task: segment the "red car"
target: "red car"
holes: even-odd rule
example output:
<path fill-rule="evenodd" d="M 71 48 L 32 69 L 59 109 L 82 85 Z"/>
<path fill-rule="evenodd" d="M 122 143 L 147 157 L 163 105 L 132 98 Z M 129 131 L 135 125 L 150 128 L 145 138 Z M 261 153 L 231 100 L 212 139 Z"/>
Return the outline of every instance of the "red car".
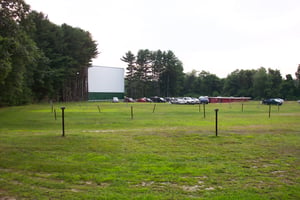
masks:
<path fill-rule="evenodd" d="M 145 98 L 140 98 L 135 101 L 139 102 L 152 102 L 152 100 L 148 98 L 144 97 Z"/>

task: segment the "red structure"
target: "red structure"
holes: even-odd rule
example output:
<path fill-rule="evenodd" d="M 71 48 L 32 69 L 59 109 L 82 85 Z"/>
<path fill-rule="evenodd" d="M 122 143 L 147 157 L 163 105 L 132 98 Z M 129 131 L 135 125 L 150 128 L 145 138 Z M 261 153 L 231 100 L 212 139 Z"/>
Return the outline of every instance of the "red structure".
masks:
<path fill-rule="evenodd" d="M 239 102 L 243 102 L 247 101 L 251 99 L 250 97 L 209 97 L 209 102 L 212 103 L 226 103 Z"/>

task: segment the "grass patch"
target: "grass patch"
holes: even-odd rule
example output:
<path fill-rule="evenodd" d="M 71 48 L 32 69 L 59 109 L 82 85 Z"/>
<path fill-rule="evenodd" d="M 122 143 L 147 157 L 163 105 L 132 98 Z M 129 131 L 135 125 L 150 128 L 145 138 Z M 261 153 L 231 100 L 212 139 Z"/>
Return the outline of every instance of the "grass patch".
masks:
<path fill-rule="evenodd" d="M 57 120 L 55 120 L 49 104 L 44 104 L 4 108 L 0 108 L 0 197 L 11 197 L 23 199 L 300 199 L 300 189 L 300 145 L 300 126 L 299 122 L 300 106 L 294 102 L 288 102 L 279 108 L 273 106 L 270 119 L 268 115 L 268 107 L 255 102 L 244 103 L 243 111 L 240 103 L 224 104 L 210 104 L 206 106 L 206 118 L 203 117 L 203 108 L 199 111 L 199 105 L 183 105 L 157 104 L 153 114 L 153 104 L 100 103 L 82 102 L 82 103 L 56 104 Z M 61 137 L 61 113 L 59 108 L 66 105 L 65 116 L 66 137 Z M 214 108 L 219 108 L 219 137 L 214 137 L 215 123 Z M 134 109 L 134 116 L 131 120 L 131 105 Z M 101 113 L 97 110 L 100 105 Z"/>

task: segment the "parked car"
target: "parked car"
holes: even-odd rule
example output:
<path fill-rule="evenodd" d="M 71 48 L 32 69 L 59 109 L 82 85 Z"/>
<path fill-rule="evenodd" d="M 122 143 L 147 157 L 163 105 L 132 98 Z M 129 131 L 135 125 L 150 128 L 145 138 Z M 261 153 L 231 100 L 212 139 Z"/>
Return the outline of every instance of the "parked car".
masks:
<path fill-rule="evenodd" d="M 153 101 L 149 98 L 143 97 L 145 98 L 140 98 L 135 101 L 139 102 L 151 102 Z"/>
<path fill-rule="evenodd" d="M 146 99 L 147 98 L 140 98 L 135 101 L 137 102 L 147 102 Z"/>
<path fill-rule="evenodd" d="M 114 103 L 118 103 L 119 101 L 118 97 L 113 97 L 112 102 Z"/>
<path fill-rule="evenodd" d="M 126 97 L 124 98 L 124 102 L 134 102 L 134 100 L 132 98 Z"/>
<path fill-rule="evenodd" d="M 284 102 L 284 100 L 280 98 L 275 98 L 283 104 Z"/>
<path fill-rule="evenodd" d="M 262 102 L 262 104 L 269 105 L 282 105 L 283 104 L 283 100 L 278 98 L 271 98 L 269 99 L 264 99 Z"/>
<path fill-rule="evenodd" d="M 183 98 L 186 102 L 186 104 L 194 104 L 195 103 L 193 99 L 194 98 L 188 97 L 183 97 Z"/>
<path fill-rule="evenodd" d="M 200 96 L 199 98 L 200 104 L 208 104 L 209 103 L 209 99 L 208 96 Z"/>
<path fill-rule="evenodd" d="M 173 98 L 171 102 L 173 104 L 187 104 L 187 102 L 183 99 L 185 98 Z"/>
<path fill-rule="evenodd" d="M 153 102 L 160 103 L 165 103 L 166 101 L 164 98 L 160 97 L 151 97 L 151 99 Z"/>
<path fill-rule="evenodd" d="M 173 97 L 165 97 L 164 100 L 165 98 L 166 102 L 172 103 L 172 100 L 173 102 L 175 98 Z"/>
<path fill-rule="evenodd" d="M 194 103 L 196 104 L 200 104 L 200 100 L 197 98 L 193 98 Z"/>

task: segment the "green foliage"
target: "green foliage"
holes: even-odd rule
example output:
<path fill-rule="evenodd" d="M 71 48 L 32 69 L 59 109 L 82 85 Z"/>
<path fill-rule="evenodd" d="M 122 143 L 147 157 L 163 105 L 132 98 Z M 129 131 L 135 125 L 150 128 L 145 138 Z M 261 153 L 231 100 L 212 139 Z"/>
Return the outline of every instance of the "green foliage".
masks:
<path fill-rule="evenodd" d="M 294 100 L 300 97 L 300 85 L 298 79 L 293 80 L 291 75 L 287 75 L 286 79 L 283 79 L 279 70 L 267 69 L 262 67 L 256 70 L 236 70 L 231 73 L 225 78 L 221 79 L 214 74 L 204 71 L 199 72 L 195 70 L 184 74 L 181 63 L 172 52 L 163 52 L 159 50 L 152 52 L 148 50 L 140 50 L 136 57 L 132 52 L 128 52 L 120 59 L 128 64 L 126 78 L 126 92 L 128 96 L 135 98 L 145 96 L 187 96 L 199 97 L 200 96 L 244 96 L 259 100 L 266 98 L 282 98 L 288 100 Z"/>
<path fill-rule="evenodd" d="M 87 96 L 79 96 L 83 90 L 87 90 L 85 83 L 87 80 L 87 67 L 89 67 L 91 59 L 97 55 L 96 43 L 91 39 L 91 35 L 87 32 L 80 29 L 71 27 L 65 24 L 61 26 L 54 25 L 41 13 L 30 11 L 30 7 L 22 0 L 9 0 L 0 2 L 1 7 L 0 18 L 0 105 L 17 105 L 45 99 L 68 100 L 74 100 L 83 99 Z"/>
<path fill-rule="evenodd" d="M 48 62 L 43 62 L 46 69 L 46 75 L 43 71 L 40 73 L 44 73 L 45 81 L 41 88 L 48 88 L 47 96 L 53 99 L 66 101 L 87 99 L 87 88 L 83 88 L 82 86 L 86 86 L 85 82 L 87 81 L 87 69 L 91 63 L 91 59 L 97 55 L 96 43 L 91 38 L 90 33 L 78 28 L 74 28 L 65 24 L 58 26 L 52 23 L 41 13 L 31 12 L 30 19 L 35 25 L 34 31 L 30 33 L 32 37 L 38 46 L 43 52 Z M 84 93 L 84 97 L 79 95 Z M 41 91 L 40 87 L 39 91 Z"/>
<path fill-rule="evenodd" d="M 126 86 L 126 91 L 128 96 L 136 98 L 140 97 L 151 96 L 174 96 L 179 95 L 182 89 L 183 77 L 184 76 L 182 64 L 171 50 L 166 52 L 160 50 L 154 51 L 150 51 L 147 49 L 144 50 L 139 50 L 136 57 L 130 50 L 120 59 L 127 63 Z"/>
<path fill-rule="evenodd" d="M 291 99 L 295 99 L 296 93 L 297 95 L 295 83 L 294 80 L 293 80 L 291 75 L 289 75 L 291 74 L 287 75 L 285 80 L 282 83 L 280 89 L 280 91 L 284 98 Z"/>
<path fill-rule="evenodd" d="M 264 98 L 266 96 L 267 80 L 267 76 L 266 69 L 262 67 L 258 69 L 253 76 L 253 95 L 258 99 Z"/>
<path fill-rule="evenodd" d="M 223 94 L 226 96 L 246 96 L 253 97 L 253 78 L 255 71 L 253 70 L 235 70 L 235 71 L 228 75 L 226 79 L 225 80 L 223 88 Z"/>
<path fill-rule="evenodd" d="M 299 94 L 300 88 L 298 79 L 294 80 L 291 75 L 287 75 L 285 80 L 283 79 L 279 70 L 268 69 L 268 71 L 262 67 L 256 70 L 236 70 L 231 73 L 224 79 L 220 79 L 215 75 L 208 72 L 203 71 L 198 74 L 197 75 L 197 71 L 194 70 L 190 73 L 185 74 L 184 85 L 184 95 L 189 94 L 194 94 L 194 96 L 204 95 L 207 96 L 245 96 L 260 100 L 264 98 L 282 98 L 288 100 L 295 100 L 300 97 Z"/>
<path fill-rule="evenodd" d="M 10 72 L 11 72 L 12 68 L 11 63 L 11 59 L 9 51 L 10 50 L 12 45 L 13 45 L 9 38 L 3 38 L 0 34 L 0 84 L 2 85 Z"/>

